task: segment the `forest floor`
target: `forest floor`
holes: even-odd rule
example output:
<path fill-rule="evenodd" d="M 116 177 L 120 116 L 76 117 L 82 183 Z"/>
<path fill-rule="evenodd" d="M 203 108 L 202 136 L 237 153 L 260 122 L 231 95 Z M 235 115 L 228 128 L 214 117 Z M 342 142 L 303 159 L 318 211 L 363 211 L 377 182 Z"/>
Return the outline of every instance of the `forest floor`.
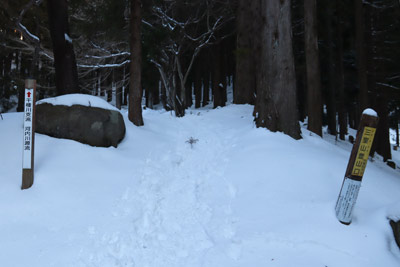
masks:
<path fill-rule="evenodd" d="M 322 139 L 302 128 L 302 140 L 296 141 L 285 135 L 255 128 L 252 115 L 253 107 L 248 105 L 230 105 L 224 108 L 191 110 L 182 118 L 176 118 L 168 111 L 147 109 L 143 112 L 145 127 L 136 127 L 128 121 L 126 111 L 122 111 L 126 125 L 126 137 L 117 148 L 98 148 L 71 141 L 36 134 L 35 167 L 35 182 L 32 189 L 21 191 L 22 141 L 22 113 L 5 113 L 0 123 L 0 266 L 20 267 L 71 266 L 86 267 L 99 266 L 176 267 L 239 267 L 278 266 L 337 267 L 400 266 L 400 251 L 395 242 L 387 218 L 400 218 L 400 171 L 389 168 L 377 157 L 369 161 L 351 223 L 348 227 L 337 222 L 334 210 L 351 150 L 351 144 L 327 135 Z M 400 165 L 400 151 L 393 151 L 395 161 Z"/>

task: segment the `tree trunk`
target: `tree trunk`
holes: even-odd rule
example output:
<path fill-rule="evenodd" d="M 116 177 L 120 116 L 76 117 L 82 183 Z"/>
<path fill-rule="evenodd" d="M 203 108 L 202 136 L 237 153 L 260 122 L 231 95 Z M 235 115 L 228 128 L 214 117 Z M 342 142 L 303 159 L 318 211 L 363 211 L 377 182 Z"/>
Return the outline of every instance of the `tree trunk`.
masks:
<path fill-rule="evenodd" d="M 113 75 L 114 75 L 112 70 L 112 73 L 109 73 L 108 76 L 106 80 L 106 86 L 107 98 L 107 102 L 112 102 L 113 89 L 114 79 Z"/>
<path fill-rule="evenodd" d="M 387 103 L 388 103 L 386 93 L 384 92 L 376 97 L 376 101 L 375 110 L 377 111 L 379 118 L 379 123 L 377 129 L 375 141 L 376 142 L 374 146 L 377 153 L 382 156 L 385 163 L 389 159 L 391 159 L 391 150 L 389 138 L 390 138 L 389 133 L 389 122 L 388 115 L 389 117 Z"/>
<path fill-rule="evenodd" d="M 161 93 L 161 102 L 163 106 L 164 109 L 168 111 L 169 110 L 170 110 L 167 104 L 167 99 L 166 90 L 165 86 L 163 82 L 161 82 L 161 91 L 160 89 Z"/>
<path fill-rule="evenodd" d="M 208 105 L 209 101 L 210 91 L 210 74 L 207 68 L 203 73 L 203 98 L 202 105 L 203 107 L 207 105 Z"/>
<path fill-rule="evenodd" d="M 176 118 L 177 117 L 183 117 L 185 114 L 185 109 L 183 101 L 181 99 L 181 94 L 180 89 L 181 91 L 180 79 L 175 76 L 179 75 L 175 73 L 173 75 L 173 94 L 172 92 L 173 100 L 173 104 Z"/>
<path fill-rule="evenodd" d="M 396 117 L 395 123 L 396 121 L 395 125 L 396 135 L 396 150 L 400 145 L 400 139 L 399 134 L 400 136 L 399 129 L 399 121 Z"/>
<path fill-rule="evenodd" d="M 198 58 L 195 68 L 194 88 L 195 96 L 195 108 L 200 108 L 201 104 L 202 94 L 201 72 L 201 68 L 200 61 Z"/>
<path fill-rule="evenodd" d="M 115 82 L 116 88 L 116 108 L 120 110 L 121 110 L 122 103 L 123 99 L 122 96 L 123 78 L 124 80 L 123 74 L 121 69 L 117 69 L 115 73 L 116 73 L 116 84 Z"/>
<path fill-rule="evenodd" d="M 10 97 L 10 89 L 12 86 L 11 82 L 12 78 L 11 75 L 11 71 L 12 63 L 13 53 L 9 53 L 7 57 L 6 56 L 4 64 L 4 68 L 5 78 L 6 76 L 5 82 L 3 79 L 4 86 L 3 98 L 9 99 Z M 26 76 L 25 78 L 27 78 Z"/>
<path fill-rule="evenodd" d="M 328 2 L 326 5 L 327 10 L 326 19 L 326 37 L 328 49 L 327 48 L 328 56 L 328 60 L 327 64 L 328 72 L 328 82 L 326 98 L 327 119 L 328 129 L 328 133 L 332 135 L 336 136 L 337 132 L 336 127 L 336 98 L 337 78 L 338 78 L 335 67 L 337 67 L 337 63 L 342 63 L 335 60 L 335 45 L 334 36 L 333 24 L 334 20 L 334 16 L 335 2 L 328 0 Z M 336 59 L 339 57 L 336 55 Z"/>
<path fill-rule="evenodd" d="M 338 96 L 339 101 L 338 102 L 338 117 L 340 130 L 339 131 L 339 137 L 341 140 L 345 140 L 345 136 L 347 133 L 347 121 L 345 105 L 346 99 L 344 88 L 344 82 L 343 59 L 343 38 L 342 34 L 343 34 L 342 28 L 343 8 L 342 4 L 339 0 L 337 3 L 336 1 L 337 13 L 337 45 L 336 68 L 336 76 Z"/>
<path fill-rule="evenodd" d="M 39 74 L 38 67 L 39 60 L 40 54 L 40 42 L 38 41 L 39 42 L 34 42 L 34 50 L 32 58 L 31 65 L 29 71 L 29 77 L 34 79 L 37 80 L 39 79 L 38 74 Z M 39 36 L 39 23 L 37 17 L 34 17 L 35 23 L 35 32 L 36 36 Z"/>
<path fill-rule="evenodd" d="M 322 104 L 321 89 L 320 74 L 318 50 L 317 28 L 316 13 L 316 0 L 304 0 L 305 42 L 306 67 L 307 77 L 307 99 L 308 121 L 308 130 L 322 136 Z"/>
<path fill-rule="evenodd" d="M 153 103 L 155 105 L 161 104 L 160 103 L 160 85 L 158 80 L 154 88 Z"/>
<path fill-rule="evenodd" d="M 151 109 L 153 109 L 153 94 L 154 88 L 153 90 L 152 86 L 148 85 L 146 89 L 145 87 L 145 91 L 146 107 L 147 107 Z"/>
<path fill-rule="evenodd" d="M 130 89 L 129 83 L 129 79 L 126 79 L 126 66 L 124 66 L 123 75 L 123 88 L 122 92 L 123 98 L 123 102 L 122 100 L 123 105 L 127 106 L 128 97 L 129 87 Z"/>
<path fill-rule="evenodd" d="M 369 104 L 368 97 L 368 91 L 367 68 L 367 58 L 365 46 L 365 40 L 364 36 L 365 32 L 364 23 L 365 25 L 364 13 L 363 0 L 354 0 L 355 12 L 355 33 L 356 55 L 357 73 L 358 77 L 359 89 L 359 108 L 358 113 L 361 114 L 364 109 L 368 108 Z"/>
<path fill-rule="evenodd" d="M 70 37 L 68 18 L 68 11 L 67 0 L 47 0 L 48 7 L 49 27 L 53 46 L 56 81 L 57 95 L 61 95 L 79 92 L 78 77 L 75 56 L 72 41 Z"/>
<path fill-rule="evenodd" d="M 368 88 L 371 92 L 373 106 L 377 112 L 379 117 L 379 122 L 376 134 L 376 141 L 374 144 L 373 150 L 382 156 L 384 161 L 391 159 L 391 150 L 389 138 L 389 128 L 388 93 L 382 84 L 385 80 L 388 65 L 384 61 L 380 60 L 384 57 L 386 36 L 382 34 L 384 29 L 386 29 L 385 21 L 383 21 L 383 12 L 379 7 L 381 3 L 376 3 L 378 6 L 368 6 L 369 47 L 368 56 L 365 60 L 368 60 Z"/>
<path fill-rule="evenodd" d="M 274 132 L 281 131 L 290 136 L 296 139 L 301 139 L 296 102 L 296 83 L 292 45 L 291 14 L 290 0 L 271 1 L 267 0 L 262 0 L 262 14 L 264 23 L 262 26 L 262 46 L 260 76 L 261 80 L 260 92 L 257 93 L 255 112 L 255 119 L 257 127 L 265 127 Z"/>
<path fill-rule="evenodd" d="M 228 100 L 227 97 L 227 59 L 226 50 L 227 52 L 226 42 L 222 42 L 221 45 L 222 50 L 221 57 L 221 63 L 220 70 L 221 68 L 220 79 L 220 84 L 222 84 L 222 89 L 223 87 L 222 94 L 222 101 L 224 106 L 225 106 Z"/>
<path fill-rule="evenodd" d="M 129 101 L 128 116 L 129 120 L 135 124 L 136 126 L 140 126 L 144 125 L 142 115 L 142 109 L 141 104 L 143 91 L 142 93 L 141 76 L 141 0 L 131 0 L 131 9 L 130 28 L 131 32 L 130 49 L 131 54 L 130 73 Z"/>
<path fill-rule="evenodd" d="M 17 112 L 21 112 L 24 111 L 25 106 L 24 108 L 25 88 L 24 90 L 25 85 L 24 82 L 20 82 L 18 85 L 18 101 Z M 27 72 L 26 70 L 28 69 L 26 65 L 27 65 L 27 62 L 23 56 L 21 54 L 20 71 L 20 76 L 21 80 L 24 80 L 26 77 Z M 7 70 L 7 66 L 5 66 L 5 74 L 10 72 L 6 72 Z M 7 86 L 7 83 L 4 85 Z"/>
<path fill-rule="evenodd" d="M 223 95 L 223 87 L 221 81 L 221 51 L 220 46 L 218 43 L 214 48 L 213 50 L 214 54 L 213 59 L 214 57 L 213 72 L 212 87 L 213 93 L 214 99 L 213 97 L 214 103 L 214 108 L 218 107 L 218 106 L 222 107 L 225 106 Z"/>
<path fill-rule="evenodd" d="M 178 56 L 176 56 L 177 68 L 177 79 L 176 81 L 178 85 L 177 86 L 177 97 L 176 102 L 178 105 L 177 110 L 179 110 L 177 117 L 182 117 L 185 115 L 185 111 L 187 107 L 186 96 L 186 85 L 184 80 L 182 71 Z"/>
<path fill-rule="evenodd" d="M 210 66 L 209 53 L 209 49 L 206 49 L 203 51 L 204 55 L 205 61 L 203 65 L 203 98 L 202 105 L 203 107 L 207 105 L 208 105 L 210 98 Z"/>
<path fill-rule="evenodd" d="M 238 0 L 237 19 L 237 35 L 236 58 L 236 80 L 234 94 L 234 103 L 239 104 L 254 104 L 257 83 L 256 78 L 256 71 L 259 66 L 258 62 L 259 56 L 259 41 L 261 20 L 260 11 L 260 1 L 256 0 L 249 1 L 245 0 Z"/>
<path fill-rule="evenodd" d="M 193 91 L 192 82 L 186 82 L 185 89 L 186 90 L 185 97 L 185 104 L 186 108 L 191 107 L 193 104 Z"/>

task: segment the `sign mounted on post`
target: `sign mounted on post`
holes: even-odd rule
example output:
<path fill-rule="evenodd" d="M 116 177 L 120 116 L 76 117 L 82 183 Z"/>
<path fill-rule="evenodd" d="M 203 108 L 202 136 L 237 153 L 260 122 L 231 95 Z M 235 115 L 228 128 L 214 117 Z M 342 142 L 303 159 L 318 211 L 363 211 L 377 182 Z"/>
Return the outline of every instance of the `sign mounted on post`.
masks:
<path fill-rule="evenodd" d="M 25 82 L 25 93 L 24 112 L 23 135 L 23 161 L 22 180 L 22 184 L 21 189 L 26 189 L 31 187 L 33 183 L 34 177 L 34 139 L 35 119 L 36 81 L 28 78 Z"/>
<path fill-rule="evenodd" d="M 353 146 L 348 164 L 342 186 L 335 208 L 336 216 L 341 223 L 348 225 L 351 223 L 353 209 L 355 205 L 361 185 L 361 183 L 371 149 L 379 119 L 375 111 L 371 109 L 366 109 L 363 113 L 361 119 L 355 142 Z"/>

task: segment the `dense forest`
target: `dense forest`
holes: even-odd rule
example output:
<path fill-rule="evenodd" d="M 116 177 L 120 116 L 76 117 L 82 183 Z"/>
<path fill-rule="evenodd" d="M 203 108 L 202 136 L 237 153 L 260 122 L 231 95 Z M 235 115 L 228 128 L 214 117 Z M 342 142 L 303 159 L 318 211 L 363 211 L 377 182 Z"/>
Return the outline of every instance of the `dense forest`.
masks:
<path fill-rule="evenodd" d="M 322 136 L 322 127 L 327 125 L 328 133 L 344 140 L 348 126 L 356 129 L 363 109 L 370 107 L 376 110 L 380 118 L 374 150 L 386 161 L 390 159 L 389 127 L 398 130 L 400 115 L 400 2 L 396 0 L 355 0 L 351 1 L 307 0 L 246 0 L 96 0 L 92 1 L 80 0 L 1 0 L 0 11 L 0 108 L 3 113 L 18 104 L 17 111 L 22 111 L 24 79 L 31 77 L 37 80 L 38 99 L 46 97 L 77 92 L 103 96 L 119 108 L 129 103 L 129 119 L 136 125 L 142 125 L 141 111 L 143 98 L 148 109 L 160 104 L 181 118 L 188 107 L 198 108 L 211 104 L 215 108 L 227 104 L 227 88 L 233 88 L 233 103 L 238 104 L 254 104 L 254 119 L 257 126 L 283 132 L 297 139 L 301 138 L 299 121 L 306 122 L 309 130 Z"/>

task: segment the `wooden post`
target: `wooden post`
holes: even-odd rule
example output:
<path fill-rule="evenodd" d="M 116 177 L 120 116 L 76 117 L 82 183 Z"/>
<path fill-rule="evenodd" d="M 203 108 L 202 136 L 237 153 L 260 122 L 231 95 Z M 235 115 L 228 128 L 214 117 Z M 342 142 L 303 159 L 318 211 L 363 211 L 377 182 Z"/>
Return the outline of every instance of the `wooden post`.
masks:
<path fill-rule="evenodd" d="M 341 223 L 348 225 L 351 223 L 352 211 L 355 205 L 363 176 L 367 163 L 379 119 L 375 111 L 371 109 L 366 109 L 363 113 L 361 119 L 355 142 L 352 149 L 339 196 L 336 205 L 336 216 Z"/>
<path fill-rule="evenodd" d="M 23 161 L 22 180 L 22 184 L 21 189 L 26 189 L 30 188 L 33 184 L 34 178 L 34 150 L 35 116 L 36 88 L 36 80 L 30 79 L 25 79 L 25 91 L 24 114 L 23 142 Z"/>

